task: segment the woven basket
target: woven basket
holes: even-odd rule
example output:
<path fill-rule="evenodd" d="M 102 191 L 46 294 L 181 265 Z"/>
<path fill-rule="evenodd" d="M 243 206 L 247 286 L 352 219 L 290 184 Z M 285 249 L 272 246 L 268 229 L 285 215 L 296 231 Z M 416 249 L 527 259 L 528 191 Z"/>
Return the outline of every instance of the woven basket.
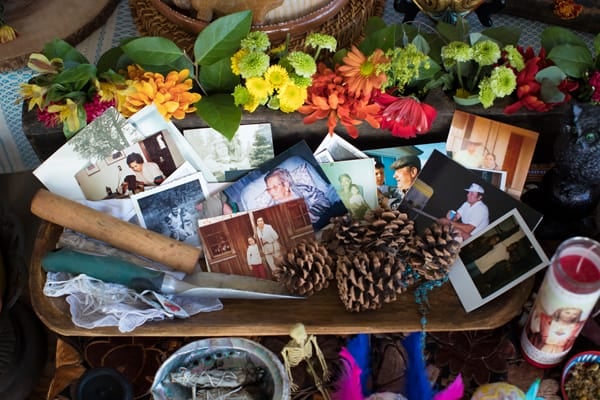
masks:
<path fill-rule="evenodd" d="M 307 34 L 314 31 L 334 36 L 338 42 L 338 48 L 345 48 L 359 41 L 363 35 L 363 31 L 369 18 L 373 16 L 382 16 L 386 0 L 333 0 L 329 5 L 306 16 L 275 24 L 253 26 L 253 29 L 265 31 L 275 46 L 285 40 L 286 33 L 290 32 L 290 49 L 300 49 Z M 198 33 L 207 23 L 192 19 L 180 13 L 163 3 L 159 4 L 152 0 L 129 0 L 133 18 L 137 28 L 141 35 L 150 36 L 162 36 L 170 39 L 189 54 L 193 54 L 193 46 Z"/>

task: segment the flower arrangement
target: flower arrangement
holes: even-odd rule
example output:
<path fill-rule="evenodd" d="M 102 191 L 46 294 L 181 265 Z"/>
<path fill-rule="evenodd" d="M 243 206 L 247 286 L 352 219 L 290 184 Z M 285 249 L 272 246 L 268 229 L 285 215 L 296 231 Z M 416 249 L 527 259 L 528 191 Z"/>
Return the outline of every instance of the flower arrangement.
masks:
<path fill-rule="evenodd" d="M 440 88 L 462 106 L 481 104 L 485 109 L 495 104 L 497 99 L 505 98 L 505 114 L 515 113 L 522 108 L 543 112 L 572 99 L 600 103 L 600 34 L 594 41 L 594 55 L 581 39 L 565 28 L 551 27 L 542 32 L 540 51 L 536 55 L 532 48 L 524 49 L 517 45 L 520 31 L 507 27 L 499 27 L 472 34 L 466 21 L 460 17 L 454 24 L 438 21 L 434 28 L 414 23 L 387 25 L 377 16 L 369 20 L 364 40 L 348 49 L 337 49 L 334 37 L 317 33 L 306 35 L 304 51 L 290 50 L 287 44 L 272 46 L 266 33 L 250 31 L 252 18 L 251 11 L 242 11 L 216 19 L 199 33 L 194 45 L 193 59 L 170 40 L 160 37 L 143 37 L 129 39 L 102 55 L 96 64 L 92 64 L 72 46 L 59 40 L 49 42 L 41 53 L 31 54 L 28 66 L 39 74 L 22 86 L 21 93 L 30 110 L 37 108 L 39 119 L 49 126 L 62 125 L 67 139 L 109 107 L 114 106 L 126 117 L 153 102 L 165 118 L 181 119 L 194 112 L 210 126 L 231 139 L 239 127 L 243 112 L 253 112 L 263 106 L 286 113 L 297 112 L 304 114 L 304 124 L 326 119 L 329 134 L 340 124 L 352 138 L 359 135 L 358 126 L 363 122 L 399 137 L 410 138 L 429 131 L 438 111 L 425 102 L 429 90 Z"/>

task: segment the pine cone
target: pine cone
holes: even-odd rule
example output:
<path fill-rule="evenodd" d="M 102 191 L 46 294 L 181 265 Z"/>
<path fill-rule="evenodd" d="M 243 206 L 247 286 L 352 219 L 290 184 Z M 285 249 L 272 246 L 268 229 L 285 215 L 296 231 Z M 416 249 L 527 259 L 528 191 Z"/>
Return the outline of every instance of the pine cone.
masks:
<path fill-rule="evenodd" d="M 390 252 L 397 256 L 395 257 L 400 257 L 406 254 L 410 251 L 409 247 L 413 239 L 414 233 L 414 221 L 408 218 L 408 214 L 393 210 L 378 208 L 365 215 L 365 219 L 367 227 L 363 249 Z"/>
<path fill-rule="evenodd" d="M 450 225 L 442 225 L 435 222 L 425 230 L 422 236 L 415 236 L 411 248 L 411 253 L 408 257 L 408 263 L 424 278 L 428 280 L 436 280 L 444 278 L 458 256 L 460 245 L 454 238 L 455 233 Z"/>
<path fill-rule="evenodd" d="M 358 252 L 353 255 L 346 255 L 338 258 L 336 276 L 339 296 L 347 310 L 355 312 L 372 309 L 380 309 L 384 303 L 388 303 L 396 300 L 398 295 L 405 291 L 413 283 L 412 278 L 406 271 L 406 266 L 401 258 L 398 258 L 391 254 L 380 251 L 372 251 L 368 252 Z"/>
<path fill-rule="evenodd" d="M 348 254 L 352 254 L 360 250 L 364 244 L 364 240 L 366 229 L 365 225 L 359 221 L 353 219 L 350 214 L 331 218 L 332 226 L 322 238 L 330 252 L 338 256 L 342 256 Z"/>
<path fill-rule="evenodd" d="M 329 256 L 326 248 L 313 239 L 309 241 L 303 241 L 298 244 L 289 251 L 275 271 L 274 275 L 278 282 L 284 285 L 290 293 L 301 295 L 309 296 L 329 286 L 329 282 L 334 277 L 332 269 L 334 264 L 333 259 Z"/>

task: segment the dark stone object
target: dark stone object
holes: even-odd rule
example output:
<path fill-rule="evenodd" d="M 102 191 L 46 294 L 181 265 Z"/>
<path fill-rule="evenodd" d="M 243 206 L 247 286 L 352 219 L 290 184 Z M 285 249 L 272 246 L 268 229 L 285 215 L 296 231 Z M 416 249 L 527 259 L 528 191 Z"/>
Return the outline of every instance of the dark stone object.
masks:
<path fill-rule="evenodd" d="M 506 0 L 487 0 L 474 10 L 474 11 L 482 25 L 490 28 L 493 24 L 491 17 L 492 14 L 500 12 L 506 5 Z M 419 8 L 412 0 L 394 0 L 394 9 L 398 12 L 404 14 L 403 22 L 408 22 L 413 21 L 421 10 Z M 453 23 L 457 21 L 445 21 Z"/>
<path fill-rule="evenodd" d="M 94 368 L 87 371 L 79 380 L 75 388 L 74 400 L 133 400 L 133 389 L 131 383 L 126 379 L 124 375 L 112 368 Z"/>

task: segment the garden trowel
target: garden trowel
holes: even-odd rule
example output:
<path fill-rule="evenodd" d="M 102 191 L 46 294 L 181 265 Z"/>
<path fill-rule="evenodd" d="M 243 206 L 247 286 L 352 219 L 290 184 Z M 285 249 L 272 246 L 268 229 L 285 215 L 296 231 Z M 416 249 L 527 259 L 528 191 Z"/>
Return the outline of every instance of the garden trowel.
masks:
<path fill-rule="evenodd" d="M 113 256 L 86 253 L 66 248 L 61 248 L 47 253 L 42 259 L 41 265 L 46 271 L 76 274 L 84 274 L 106 282 L 122 284 L 139 292 L 150 290 L 166 295 L 189 296 L 201 298 L 238 299 L 300 299 L 305 297 L 293 295 L 287 292 L 284 287 L 273 281 L 244 276 L 209 272 L 197 272 L 187 275 L 184 280 L 177 279 L 170 275 L 163 272 L 142 267 Z"/>

